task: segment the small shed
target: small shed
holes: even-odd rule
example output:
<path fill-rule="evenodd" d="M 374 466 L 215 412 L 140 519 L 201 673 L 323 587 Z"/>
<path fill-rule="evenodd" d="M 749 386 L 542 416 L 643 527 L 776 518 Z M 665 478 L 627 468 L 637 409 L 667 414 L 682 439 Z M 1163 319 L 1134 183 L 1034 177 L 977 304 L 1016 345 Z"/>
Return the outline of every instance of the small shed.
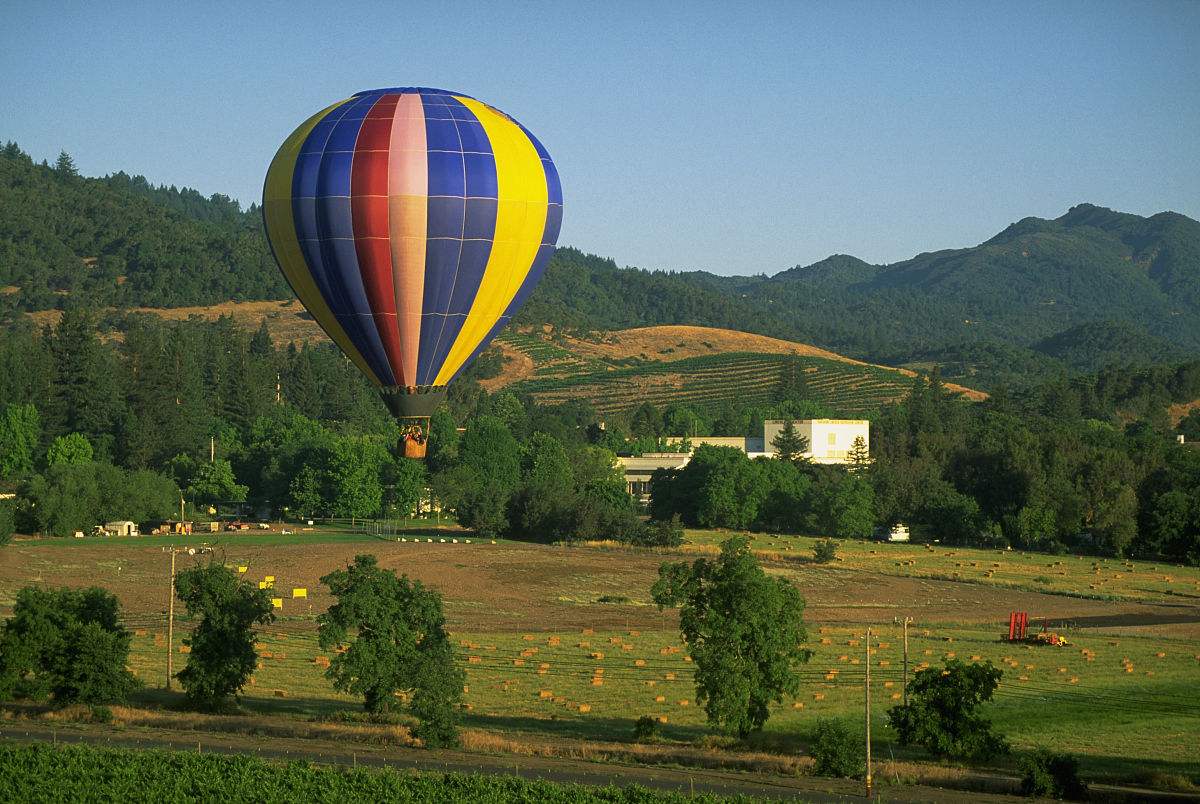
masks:
<path fill-rule="evenodd" d="M 129 521 L 113 521 L 104 524 L 103 530 L 106 535 L 113 536 L 135 536 L 139 535 L 138 529 L 136 523 Z"/>

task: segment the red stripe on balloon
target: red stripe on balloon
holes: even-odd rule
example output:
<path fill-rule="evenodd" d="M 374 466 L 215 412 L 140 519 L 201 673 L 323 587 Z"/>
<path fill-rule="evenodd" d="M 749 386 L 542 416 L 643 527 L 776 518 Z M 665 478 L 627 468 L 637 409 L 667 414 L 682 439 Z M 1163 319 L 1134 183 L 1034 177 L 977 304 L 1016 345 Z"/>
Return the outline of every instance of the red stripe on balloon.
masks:
<path fill-rule="evenodd" d="M 364 120 L 356 141 L 351 173 L 351 206 L 355 246 L 364 288 L 379 336 L 398 385 L 405 382 L 401 375 L 402 354 L 396 317 L 397 313 L 393 285 L 388 200 L 389 156 L 392 123 L 399 95 L 385 95 L 374 104 Z"/>

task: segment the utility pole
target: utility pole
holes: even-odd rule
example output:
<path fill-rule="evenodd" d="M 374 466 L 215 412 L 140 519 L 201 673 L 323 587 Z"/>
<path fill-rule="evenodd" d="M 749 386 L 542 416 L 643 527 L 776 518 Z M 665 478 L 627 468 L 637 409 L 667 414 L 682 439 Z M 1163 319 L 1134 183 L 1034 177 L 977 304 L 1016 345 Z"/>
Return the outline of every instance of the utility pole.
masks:
<path fill-rule="evenodd" d="M 167 649 L 167 666 L 166 689 L 170 691 L 173 672 L 173 616 L 175 595 L 174 584 L 176 572 L 176 549 L 172 546 L 170 547 L 171 561 L 169 592 L 168 626 Z"/>
<path fill-rule="evenodd" d="M 215 436 L 210 436 L 210 464 L 215 462 Z"/>
<path fill-rule="evenodd" d="M 913 617 L 905 616 L 903 620 L 903 687 L 902 691 L 903 697 L 903 704 L 907 707 L 908 664 L 908 625 L 913 621 Z"/>
<path fill-rule="evenodd" d="M 866 628 L 865 649 L 865 748 L 866 764 L 865 787 L 866 799 L 870 801 L 872 794 L 871 749 L 870 682 L 871 650 L 871 628 Z"/>

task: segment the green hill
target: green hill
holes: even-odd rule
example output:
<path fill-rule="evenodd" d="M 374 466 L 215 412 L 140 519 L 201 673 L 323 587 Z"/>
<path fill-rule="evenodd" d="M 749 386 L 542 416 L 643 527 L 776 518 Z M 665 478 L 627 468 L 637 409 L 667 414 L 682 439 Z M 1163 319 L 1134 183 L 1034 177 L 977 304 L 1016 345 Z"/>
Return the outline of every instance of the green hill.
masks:
<path fill-rule="evenodd" d="M 939 363 L 945 375 L 982 388 L 1122 363 L 1185 358 L 1200 354 L 1200 222 L 1168 211 L 1146 218 L 1082 203 L 1056 219 L 1024 218 L 977 246 L 921 254 L 893 265 L 873 265 L 844 254 L 770 275 L 725 277 L 703 272 L 672 273 L 618 267 L 612 260 L 561 247 L 516 323 L 579 332 L 681 324 L 733 329 L 821 346 L 868 362 L 923 368 Z M 292 298 L 264 240 L 257 206 L 244 210 L 224 195 L 202 196 L 194 190 L 152 186 L 143 178 L 120 173 L 104 178 L 79 177 L 66 155 L 57 165 L 37 164 L 11 142 L 0 151 L 0 314 L 54 309 L 77 303 L 100 307 L 183 307 Z"/>

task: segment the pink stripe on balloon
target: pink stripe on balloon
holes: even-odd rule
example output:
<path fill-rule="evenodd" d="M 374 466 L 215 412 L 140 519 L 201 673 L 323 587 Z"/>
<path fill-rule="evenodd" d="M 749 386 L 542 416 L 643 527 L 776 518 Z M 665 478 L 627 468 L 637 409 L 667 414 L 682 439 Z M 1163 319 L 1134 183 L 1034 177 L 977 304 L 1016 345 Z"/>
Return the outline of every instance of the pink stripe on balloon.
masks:
<path fill-rule="evenodd" d="M 424 289 L 426 254 L 428 171 L 426 131 L 423 105 L 419 94 L 407 94 L 399 96 L 390 134 L 388 201 L 393 284 L 402 357 L 400 383 L 414 386 L 416 379 Z"/>

